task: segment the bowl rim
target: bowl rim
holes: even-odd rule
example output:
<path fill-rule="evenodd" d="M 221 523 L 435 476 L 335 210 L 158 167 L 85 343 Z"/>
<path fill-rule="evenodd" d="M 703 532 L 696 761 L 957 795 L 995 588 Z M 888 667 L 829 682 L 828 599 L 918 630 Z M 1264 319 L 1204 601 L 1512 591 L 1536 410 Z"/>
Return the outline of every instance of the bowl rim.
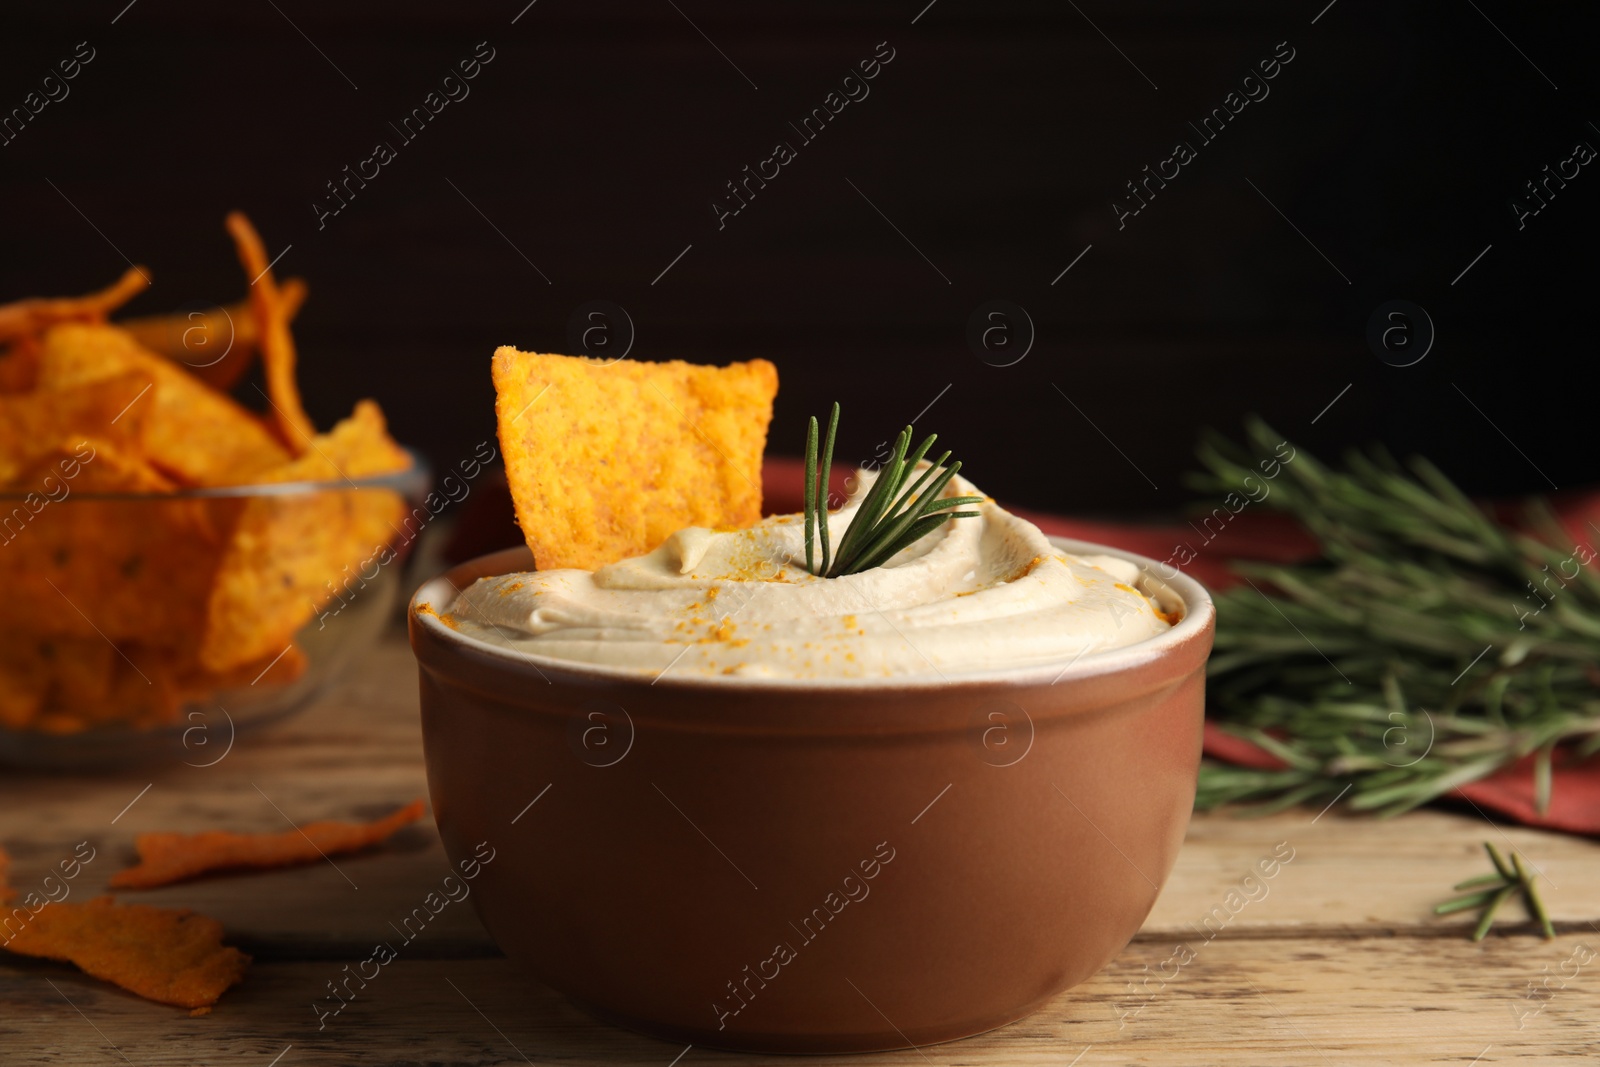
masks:
<path fill-rule="evenodd" d="M 391 489 L 411 498 L 423 495 L 431 484 L 431 469 L 425 457 L 415 450 L 403 447 L 411 461 L 409 467 L 393 472 L 349 478 L 199 487 L 182 487 L 166 491 L 72 491 L 58 501 L 38 489 L 0 489 L 0 504 L 11 502 L 21 503 L 31 497 L 46 500 L 57 506 L 70 504 L 74 501 L 146 501 L 169 502 L 180 500 L 270 497 L 308 495 L 329 491 Z"/>
<path fill-rule="evenodd" d="M 466 561 L 420 584 L 406 607 L 413 651 L 420 655 L 419 641 L 426 640 L 481 665 L 497 664 L 515 672 L 531 669 L 547 682 L 564 681 L 574 685 L 639 684 L 670 689 L 726 693 L 745 691 L 793 693 L 821 690 L 867 694 L 944 689 L 965 685 L 1043 686 L 1129 671 L 1173 655 L 1197 641 L 1209 641 L 1215 622 L 1215 604 L 1202 583 L 1174 567 L 1171 578 L 1159 574 L 1155 560 L 1114 546 L 1050 535 L 1050 543 L 1074 555 L 1107 555 L 1138 565 L 1147 592 L 1168 592 L 1182 601 L 1183 617 L 1164 632 L 1135 643 L 1064 660 L 1018 667 L 973 669 L 876 678 L 808 678 L 681 674 L 677 676 L 643 669 L 556 658 L 481 641 L 448 626 L 438 616 L 461 589 L 479 578 L 531 569 L 532 555 L 526 545 L 505 549 Z"/>

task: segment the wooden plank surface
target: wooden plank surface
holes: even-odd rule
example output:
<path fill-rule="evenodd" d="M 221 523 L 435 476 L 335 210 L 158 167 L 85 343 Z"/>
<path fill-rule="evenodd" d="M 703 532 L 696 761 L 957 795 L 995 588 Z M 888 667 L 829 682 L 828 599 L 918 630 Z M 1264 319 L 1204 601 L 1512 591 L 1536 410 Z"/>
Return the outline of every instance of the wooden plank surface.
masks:
<path fill-rule="evenodd" d="M 1129 991 L 1159 965 L 1166 952 L 1134 945 L 1099 975 L 1019 1023 L 964 1041 L 893 1053 L 845 1057 L 746 1056 L 692 1048 L 678 1066 L 744 1064 L 1016 1065 L 1225 1064 L 1269 1067 L 1594 1062 L 1600 1051 L 1594 1004 L 1600 989 L 1600 961 L 1530 1000 L 1527 986 L 1557 972 L 1579 943 L 1600 946 L 1593 934 L 1545 942 L 1496 938 L 1477 946 L 1463 939 L 1220 939 L 1202 948 L 1165 988 L 1152 981 L 1148 993 Z M 265 1065 L 287 1048 L 281 1067 L 305 1064 L 605 1064 L 667 1067 L 684 1048 L 592 1022 L 555 994 L 525 979 L 507 960 L 400 960 L 389 966 L 320 1032 L 312 1004 L 340 971 L 335 961 L 262 963 L 209 1016 L 197 1018 L 134 998 L 62 968 L 40 964 L 0 967 L 0 998 L 7 1006 L 0 1037 L 7 1065 L 107 1064 L 126 1061 L 146 1067 L 226 1063 Z"/>
<path fill-rule="evenodd" d="M 1196 817 L 1170 881 L 1140 935 L 1106 971 L 1028 1020 L 977 1039 L 923 1050 L 929 1063 L 1113 1063 L 1417 1063 L 1568 1062 L 1600 1051 L 1591 1021 L 1600 962 L 1579 968 L 1572 956 L 1578 944 L 1600 949 L 1600 843 L 1494 823 L 1474 812 L 1425 811 L 1384 823 L 1333 808 L 1251 820 L 1215 815 Z M 133 998 L 59 965 L 0 957 L 0 1062 L 24 1064 L 123 1062 L 112 1043 L 135 1064 L 262 1063 L 293 1045 L 281 1063 L 460 1063 L 541 1062 L 666 1064 L 682 1050 L 596 1024 L 514 970 L 496 951 L 467 907 L 447 908 L 368 992 L 320 1032 L 310 1005 L 345 963 L 358 959 L 447 872 L 438 837 L 428 820 L 399 832 L 384 849 L 287 871 L 214 878 L 137 895 L 142 901 L 191 907 L 218 918 L 258 963 L 210 1016 L 199 1018 Z M 75 898 L 100 892 L 111 873 L 131 860 L 133 835 L 146 830 L 216 827 L 269 831 L 320 817 L 372 817 L 425 793 L 412 660 L 397 636 L 377 648 L 352 676 L 300 717 L 261 735 L 244 735 L 215 767 L 187 767 L 178 752 L 168 766 L 99 776 L 7 774 L 0 781 L 0 840 L 14 856 L 13 882 L 25 891 L 84 839 L 98 852 L 73 885 Z M 1429 911 L 1455 881 L 1485 872 L 1483 839 L 1518 848 L 1546 872 L 1545 896 L 1563 937 L 1549 944 L 1523 933 L 1467 942 L 1462 919 L 1436 920 Z M 1247 881 L 1258 859 L 1293 854 L 1271 881 Z M 756 1062 L 694 1049 L 682 1061 Z M 910 1052 L 871 1059 L 875 1063 L 925 1062 Z"/>
<path fill-rule="evenodd" d="M 1560 930 L 1589 931 L 1600 916 L 1600 842 L 1493 822 L 1482 814 L 1425 810 L 1387 821 L 1333 810 L 1319 818 L 1316 809 L 1292 811 L 1269 819 L 1242 819 L 1223 814 L 1195 816 L 1172 876 L 1139 937 L 1161 938 L 1198 924 L 1232 890 L 1258 897 L 1232 917 L 1227 928 L 1231 936 L 1456 935 L 1472 918 L 1437 919 L 1431 907 L 1449 896 L 1452 884 L 1491 871 L 1482 842 L 1519 850 L 1543 873 L 1542 896 Z M 1270 856 L 1281 842 L 1293 849 L 1293 858 L 1263 889 L 1252 889 L 1243 881 L 1259 859 Z"/>

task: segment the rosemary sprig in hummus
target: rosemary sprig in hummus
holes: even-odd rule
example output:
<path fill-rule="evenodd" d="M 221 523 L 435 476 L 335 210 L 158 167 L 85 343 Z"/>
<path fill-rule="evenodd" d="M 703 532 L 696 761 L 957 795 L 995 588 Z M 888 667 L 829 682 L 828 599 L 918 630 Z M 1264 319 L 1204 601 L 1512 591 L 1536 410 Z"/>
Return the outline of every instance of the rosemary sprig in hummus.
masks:
<path fill-rule="evenodd" d="M 834 552 L 828 532 L 828 485 L 840 409 L 838 402 L 832 408 L 820 468 L 818 461 L 818 419 L 809 419 L 806 448 L 805 517 L 806 569 L 823 578 L 841 577 L 879 566 L 901 550 L 938 529 L 946 520 L 980 515 L 975 511 L 950 510 L 984 501 L 978 496 L 939 498 L 944 488 L 962 467 L 959 461 L 945 466 L 951 454 L 948 450 L 926 467 L 916 481 L 901 492 L 912 472 L 916 470 L 937 438 L 931 434 L 911 451 L 913 429 L 908 424 L 897 437 L 892 451 Z M 817 566 L 815 541 L 820 532 L 821 560 Z"/>

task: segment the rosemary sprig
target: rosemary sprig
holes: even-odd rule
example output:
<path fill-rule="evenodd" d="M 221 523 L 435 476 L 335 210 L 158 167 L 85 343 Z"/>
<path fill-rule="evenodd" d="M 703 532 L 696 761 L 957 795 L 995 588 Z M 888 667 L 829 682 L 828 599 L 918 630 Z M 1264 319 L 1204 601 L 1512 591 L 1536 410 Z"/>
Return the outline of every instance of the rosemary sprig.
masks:
<path fill-rule="evenodd" d="M 1545 940 L 1555 938 L 1554 929 L 1535 886 L 1535 878 L 1523 864 L 1520 855 L 1512 850 L 1509 865 L 1491 843 L 1485 842 L 1484 847 L 1495 868 L 1495 873 L 1472 878 L 1459 883 L 1453 887 L 1456 891 L 1473 890 L 1468 894 L 1437 905 L 1434 909 L 1435 915 L 1444 915 L 1474 908 L 1483 908 L 1472 936 L 1472 941 L 1482 941 L 1490 928 L 1496 911 L 1510 897 L 1520 892 L 1530 917 L 1539 923 Z"/>
<path fill-rule="evenodd" d="M 1287 764 L 1276 770 L 1204 764 L 1197 806 L 1253 801 L 1260 811 L 1334 800 L 1349 783 L 1351 807 L 1391 816 L 1425 803 L 1527 756 L 1534 756 L 1537 803 L 1548 806 L 1553 752 L 1565 744 L 1580 758 L 1600 749 L 1600 569 L 1589 543 L 1575 545 L 1542 501 L 1530 506 L 1536 537 L 1503 528 L 1467 499 L 1437 468 L 1418 458 L 1405 468 L 1383 453 L 1351 456 L 1345 472 L 1330 470 L 1302 449 L 1276 468 L 1258 461 L 1283 447 L 1283 437 L 1257 421 L 1248 428 L 1254 452 L 1212 436 L 1198 452 L 1209 472 L 1190 483 L 1216 494 L 1250 494 L 1263 507 L 1288 512 L 1320 541 L 1321 559 L 1297 565 L 1241 565 L 1236 568 L 1254 582 L 1219 595 L 1215 651 L 1208 666 L 1208 714 L 1230 732 L 1259 744 Z"/>
<path fill-rule="evenodd" d="M 806 569 L 819 577 L 834 578 L 874 568 L 941 526 L 946 520 L 978 516 L 980 512 L 950 510 L 984 501 L 982 496 L 939 497 L 961 466 L 960 461 L 945 466 L 951 454 L 948 450 L 924 468 L 920 477 L 907 488 L 906 483 L 936 441 L 932 434 L 911 450 L 912 426 L 906 426 L 896 438 L 894 449 L 861 502 L 834 553 L 828 533 L 828 485 L 841 406 L 833 404 L 820 466 L 818 462 L 818 419 L 809 419 L 806 445 L 804 501 Z M 821 567 L 817 566 L 814 540 L 821 534 Z"/>

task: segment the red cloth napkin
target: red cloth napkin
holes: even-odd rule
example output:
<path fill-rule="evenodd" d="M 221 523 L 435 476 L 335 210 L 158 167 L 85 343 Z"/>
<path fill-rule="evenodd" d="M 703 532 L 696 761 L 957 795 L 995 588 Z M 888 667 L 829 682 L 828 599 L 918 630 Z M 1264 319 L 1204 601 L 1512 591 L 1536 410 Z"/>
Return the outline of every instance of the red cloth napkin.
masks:
<path fill-rule="evenodd" d="M 1191 525 L 1135 525 L 1078 520 L 1019 508 L 1009 508 L 1050 534 L 1110 545 L 1174 565 L 1212 589 L 1222 589 L 1239 582 L 1229 569 L 1229 562 L 1240 559 L 1288 563 L 1315 557 L 1316 541 L 1287 516 L 1274 512 L 1243 510 L 1208 541 L 1204 530 Z M 1552 797 L 1549 809 L 1541 816 L 1535 808 L 1532 756 L 1455 791 L 1448 797 L 1532 826 L 1587 835 L 1600 835 L 1600 756 L 1565 762 L 1558 755 L 1552 775 Z M 800 511 L 803 505 L 803 462 L 793 459 L 767 458 L 764 468 L 765 511 L 772 514 Z M 1281 768 L 1285 764 L 1251 742 L 1224 733 L 1215 722 L 1205 723 L 1204 750 L 1213 759 L 1250 767 Z M 1600 491 L 1559 494 L 1551 501 L 1574 542 L 1590 542 L 1585 525 L 1592 521 L 1600 528 Z M 842 494 L 845 474 L 835 469 L 833 489 Z"/>

